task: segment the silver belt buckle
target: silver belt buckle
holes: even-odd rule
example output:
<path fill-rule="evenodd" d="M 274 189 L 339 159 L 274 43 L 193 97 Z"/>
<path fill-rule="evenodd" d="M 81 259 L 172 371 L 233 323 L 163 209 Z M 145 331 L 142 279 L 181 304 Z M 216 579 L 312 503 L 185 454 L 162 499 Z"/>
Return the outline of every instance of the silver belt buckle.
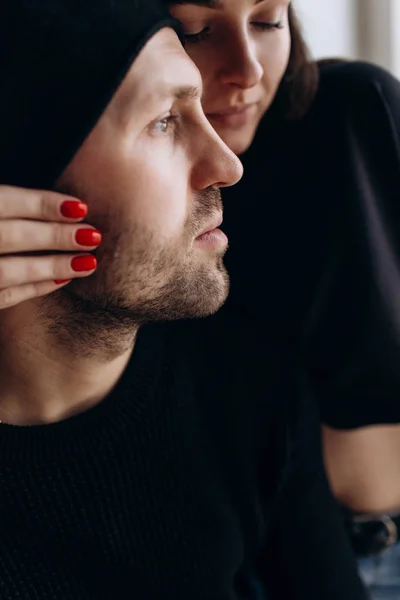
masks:
<path fill-rule="evenodd" d="M 384 550 L 388 549 L 395 545 L 399 538 L 399 532 L 397 527 L 393 520 L 388 515 L 384 514 L 377 514 L 372 513 L 368 514 L 358 515 L 353 515 L 352 520 L 355 523 L 359 523 L 359 524 L 375 522 L 380 523 L 384 526 L 386 530 L 388 535 Z"/>

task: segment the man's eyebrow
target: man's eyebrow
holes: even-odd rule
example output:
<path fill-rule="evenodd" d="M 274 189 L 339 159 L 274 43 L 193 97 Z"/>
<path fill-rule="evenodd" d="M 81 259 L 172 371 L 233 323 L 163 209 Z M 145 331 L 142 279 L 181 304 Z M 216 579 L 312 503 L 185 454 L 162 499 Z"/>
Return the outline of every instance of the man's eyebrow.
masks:
<path fill-rule="evenodd" d="M 157 99 L 157 101 L 162 101 L 170 98 L 185 101 L 201 100 L 202 90 L 200 86 L 192 85 L 190 86 L 179 86 L 172 88 L 167 87 L 157 94 L 151 94 L 148 99 Z M 118 99 L 117 107 L 119 118 L 124 125 L 130 120 L 135 101 L 135 96 L 131 94 L 126 94 Z"/>
<path fill-rule="evenodd" d="M 197 100 L 201 99 L 202 93 L 201 88 L 195 85 L 190 86 L 181 86 L 173 88 L 169 88 L 159 94 L 161 98 L 168 98 L 172 97 L 178 100 L 186 101 Z"/>
<path fill-rule="evenodd" d="M 184 101 L 198 100 L 201 99 L 202 91 L 199 86 L 181 86 L 173 90 L 173 95 L 176 99 Z"/>

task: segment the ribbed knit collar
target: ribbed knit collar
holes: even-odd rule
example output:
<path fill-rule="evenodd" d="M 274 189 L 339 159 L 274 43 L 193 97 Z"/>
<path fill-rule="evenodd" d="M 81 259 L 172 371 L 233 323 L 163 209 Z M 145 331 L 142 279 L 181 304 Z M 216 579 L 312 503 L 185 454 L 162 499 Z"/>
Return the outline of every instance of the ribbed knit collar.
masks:
<path fill-rule="evenodd" d="M 153 400 L 162 368 L 164 352 L 164 325 L 147 325 L 140 330 L 132 356 L 123 374 L 112 393 L 101 402 L 89 410 L 57 423 L 28 427 L 22 427 L 0 424 L 0 465 L 11 466 L 19 462 L 35 462 L 67 459 L 73 454 L 91 451 L 100 447 L 105 440 L 117 435 L 134 421 L 140 422 L 145 407 Z"/>

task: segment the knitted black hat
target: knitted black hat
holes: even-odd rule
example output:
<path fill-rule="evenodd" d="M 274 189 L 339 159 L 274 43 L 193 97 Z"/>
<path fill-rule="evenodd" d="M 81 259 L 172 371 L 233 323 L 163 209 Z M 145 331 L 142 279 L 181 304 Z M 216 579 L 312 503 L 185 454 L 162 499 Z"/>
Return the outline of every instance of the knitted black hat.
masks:
<path fill-rule="evenodd" d="M 138 54 L 150 37 L 163 27 L 170 26 L 180 33 L 179 24 L 171 18 L 163 4 L 157 0 L 8 0 L 0 10 L 0 184 L 10 184 L 40 188 L 51 188 L 96 123 Z"/>

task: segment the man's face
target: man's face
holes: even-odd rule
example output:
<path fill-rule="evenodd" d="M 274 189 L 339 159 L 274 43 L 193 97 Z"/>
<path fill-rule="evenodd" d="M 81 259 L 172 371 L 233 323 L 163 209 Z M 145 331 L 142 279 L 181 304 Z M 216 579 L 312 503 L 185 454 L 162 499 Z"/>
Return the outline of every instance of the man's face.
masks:
<path fill-rule="evenodd" d="M 137 59 L 97 125 L 61 177 L 56 188 L 75 194 L 88 203 L 90 222 L 103 233 L 103 243 L 97 253 L 99 264 L 97 272 L 87 280 L 74 281 L 61 292 L 86 301 L 92 311 L 99 310 L 133 321 L 160 320 L 204 316 L 216 311 L 225 301 L 228 291 L 228 277 L 222 262 L 227 245 L 226 238 L 219 231 L 200 237 L 203 232 L 217 228 L 223 215 L 219 187 L 234 184 L 242 175 L 241 164 L 215 133 L 201 109 L 201 80 L 198 71 L 184 51 L 175 33 L 169 29 L 163 29 L 149 41 Z"/>

